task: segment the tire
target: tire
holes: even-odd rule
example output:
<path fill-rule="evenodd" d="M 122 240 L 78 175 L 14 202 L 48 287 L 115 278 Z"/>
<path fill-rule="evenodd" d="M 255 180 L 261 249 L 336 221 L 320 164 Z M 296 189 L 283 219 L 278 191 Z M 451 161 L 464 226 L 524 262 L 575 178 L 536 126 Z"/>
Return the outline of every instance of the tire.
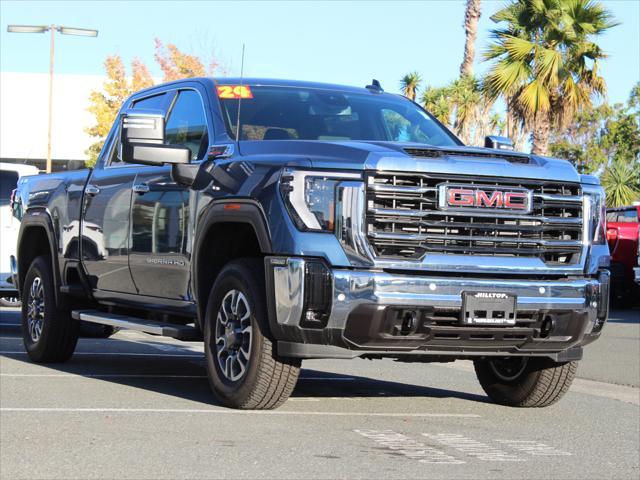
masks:
<path fill-rule="evenodd" d="M 34 259 L 26 275 L 22 295 L 22 330 L 24 346 L 30 359 L 35 362 L 42 363 L 58 363 L 67 361 L 73 354 L 77 343 L 79 327 L 78 322 L 72 319 L 68 310 L 59 308 L 56 301 L 51 260 L 49 256 L 40 256 Z"/>
<path fill-rule="evenodd" d="M 210 385 L 216 397 L 226 406 L 239 409 L 273 409 L 284 403 L 292 392 L 296 384 L 301 363 L 299 359 L 283 358 L 277 355 L 274 342 L 269 332 L 265 293 L 264 268 L 262 260 L 240 259 L 227 264 L 217 278 L 209 296 L 204 325 L 205 354 Z"/>
<path fill-rule="evenodd" d="M 16 297 L 0 297 L 0 306 L 12 308 L 19 308 L 21 305 L 20 299 Z"/>
<path fill-rule="evenodd" d="M 546 407 L 558 401 L 568 391 L 577 370 L 578 362 L 557 363 L 545 358 L 508 357 L 488 360 L 476 360 L 474 364 L 477 377 L 485 393 L 495 402 L 502 405 L 517 407 Z"/>

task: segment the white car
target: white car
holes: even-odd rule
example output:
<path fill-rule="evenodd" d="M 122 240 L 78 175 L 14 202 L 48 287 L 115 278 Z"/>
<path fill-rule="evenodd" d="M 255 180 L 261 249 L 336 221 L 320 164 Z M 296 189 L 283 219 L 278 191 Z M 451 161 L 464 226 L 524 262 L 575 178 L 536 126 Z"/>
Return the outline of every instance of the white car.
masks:
<path fill-rule="evenodd" d="M 0 262 L 0 304 L 4 306 L 18 306 L 19 302 L 15 286 L 10 282 L 11 274 L 11 257 L 15 257 L 17 240 L 20 224 L 19 220 L 14 217 L 10 203 L 12 192 L 16 189 L 19 177 L 30 175 L 36 175 L 40 172 L 35 166 L 20 164 L 0 163 Z"/>

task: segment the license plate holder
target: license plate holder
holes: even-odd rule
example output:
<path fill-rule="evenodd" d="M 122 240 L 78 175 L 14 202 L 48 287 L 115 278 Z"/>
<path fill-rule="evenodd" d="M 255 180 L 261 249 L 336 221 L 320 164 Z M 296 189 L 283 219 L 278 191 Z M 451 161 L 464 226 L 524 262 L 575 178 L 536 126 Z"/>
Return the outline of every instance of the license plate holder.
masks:
<path fill-rule="evenodd" d="M 486 326 L 514 326 L 516 322 L 516 313 L 517 297 L 511 294 L 500 292 L 491 292 L 475 291 L 473 292 L 462 292 L 462 301 L 461 322 L 463 325 Z"/>

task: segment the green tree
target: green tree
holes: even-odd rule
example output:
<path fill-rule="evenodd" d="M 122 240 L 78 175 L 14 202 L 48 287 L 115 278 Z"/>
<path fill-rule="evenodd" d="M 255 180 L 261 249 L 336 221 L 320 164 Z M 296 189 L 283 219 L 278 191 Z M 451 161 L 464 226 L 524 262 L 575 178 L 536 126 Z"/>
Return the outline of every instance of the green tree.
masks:
<path fill-rule="evenodd" d="M 602 176 L 601 181 L 606 193 L 607 205 L 612 207 L 625 206 L 630 205 L 636 201 L 640 201 L 640 168 L 638 162 L 626 162 L 618 160 L 609 165 Z"/>
<path fill-rule="evenodd" d="M 505 97 L 533 131 L 533 153 L 546 155 L 552 128 L 564 129 L 580 109 L 591 106 L 592 98 L 606 94 L 605 80 L 599 75 L 599 61 L 607 56 L 593 40 L 616 24 L 601 3 L 593 0 L 514 0 L 491 17 L 494 22 L 504 24 L 503 28 L 492 30 L 493 42 L 485 54 L 485 59 L 492 62 L 485 84 L 491 98 Z"/>
<path fill-rule="evenodd" d="M 415 101 L 418 89 L 420 85 L 422 80 L 420 74 L 417 72 L 412 72 L 403 76 L 400 81 L 400 88 L 403 95 L 413 101 Z"/>
<path fill-rule="evenodd" d="M 552 154 L 572 161 L 581 172 L 590 173 L 597 173 L 608 167 L 615 162 L 622 163 L 637 163 L 640 159 L 640 82 L 633 88 L 627 103 L 611 105 L 604 103 L 596 107 L 584 109 L 577 114 L 574 122 L 565 129 L 554 134 L 550 146 Z"/>
<path fill-rule="evenodd" d="M 442 87 L 437 87 L 427 86 L 423 91 L 420 100 L 425 109 L 438 119 L 442 123 L 448 127 L 452 128 L 451 118 L 452 114 L 452 105 L 449 99 L 450 91 L 448 86 Z"/>

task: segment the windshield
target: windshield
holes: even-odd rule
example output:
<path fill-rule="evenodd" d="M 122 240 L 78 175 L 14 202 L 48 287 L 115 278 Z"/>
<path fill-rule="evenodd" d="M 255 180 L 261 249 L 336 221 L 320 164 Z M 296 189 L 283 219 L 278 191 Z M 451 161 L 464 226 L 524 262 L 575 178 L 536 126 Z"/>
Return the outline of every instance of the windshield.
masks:
<path fill-rule="evenodd" d="M 355 140 L 409 142 L 423 143 L 438 146 L 450 146 L 459 145 L 455 137 L 423 110 L 403 97 L 373 93 L 347 93 L 333 90 L 272 86 L 245 86 L 248 93 L 241 101 L 241 140 L 313 140 L 336 141 Z M 238 106 L 238 98 L 220 98 L 230 137 L 235 138 Z"/>

